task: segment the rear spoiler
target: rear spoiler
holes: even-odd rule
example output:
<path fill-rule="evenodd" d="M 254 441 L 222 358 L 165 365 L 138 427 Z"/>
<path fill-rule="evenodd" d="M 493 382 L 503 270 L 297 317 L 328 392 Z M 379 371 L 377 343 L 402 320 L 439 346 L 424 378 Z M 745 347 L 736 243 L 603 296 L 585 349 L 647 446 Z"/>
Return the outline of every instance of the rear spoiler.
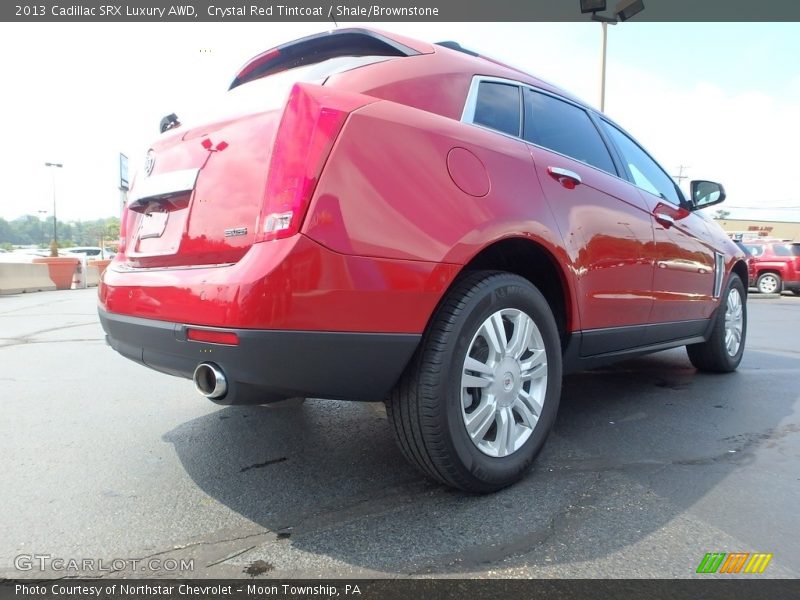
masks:
<path fill-rule="evenodd" d="M 230 86 L 229 90 L 255 79 L 301 66 L 319 63 L 329 59 L 345 56 L 368 56 L 406 57 L 426 53 L 423 49 L 414 48 L 379 32 L 358 28 L 347 28 L 313 35 L 278 46 L 255 57 L 246 63 L 239 71 Z"/>

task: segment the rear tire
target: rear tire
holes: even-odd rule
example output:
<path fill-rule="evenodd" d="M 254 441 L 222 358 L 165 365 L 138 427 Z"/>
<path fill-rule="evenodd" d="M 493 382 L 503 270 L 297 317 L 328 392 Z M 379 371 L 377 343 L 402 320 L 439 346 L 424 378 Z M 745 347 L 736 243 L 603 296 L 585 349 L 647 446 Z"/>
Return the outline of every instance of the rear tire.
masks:
<path fill-rule="evenodd" d="M 498 490 L 520 480 L 542 447 L 555 419 L 561 390 L 562 360 L 559 335 L 551 309 L 542 294 L 526 279 L 512 274 L 483 271 L 469 274 L 458 282 L 435 313 L 418 350 L 387 402 L 387 415 L 394 428 L 399 446 L 408 460 L 429 476 L 447 485 L 471 492 L 486 493 Z"/>
<path fill-rule="evenodd" d="M 776 293 L 780 294 L 782 290 L 782 283 L 781 278 L 778 274 L 769 272 L 770 273 L 764 273 L 758 277 L 756 287 L 760 293 L 768 294 L 772 293 Z"/>
<path fill-rule="evenodd" d="M 732 273 L 716 315 L 711 337 L 704 343 L 690 345 L 686 347 L 689 358 L 693 366 L 702 371 L 723 373 L 734 371 L 740 363 L 745 347 L 747 324 L 746 295 L 741 279 L 737 275 Z"/>

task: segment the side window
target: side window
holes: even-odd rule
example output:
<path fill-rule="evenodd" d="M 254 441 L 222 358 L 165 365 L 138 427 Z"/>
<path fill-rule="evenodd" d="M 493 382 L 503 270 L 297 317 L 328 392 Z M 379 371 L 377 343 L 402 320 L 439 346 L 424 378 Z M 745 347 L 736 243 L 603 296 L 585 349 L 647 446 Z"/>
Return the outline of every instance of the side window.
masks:
<path fill-rule="evenodd" d="M 752 256 L 759 256 L 763 254 L 763 247 L 755 245 L 745 245 L 745 246 L 748 250 Z"/>
<path fill-rule="evenodd" d="M 573 105 L 548 95 L 524 89 L 524 129 L 523 136 L 526 141 L 539 145 L 612 174 L 617 175 L 611 156 L 594 124 L 584 110 Z"/>
<path fill-rule="evenodd" d="M 479 85 L 473 122 L 504 133 L 515 136 L 520 136 L 520 88 L 514 85 L 487 81 L 482 81 Z"/>
<path fill-rule="evenodd" d="M 789 246 L 779 245 L 773 245 L 772 249 L 774 254 L 777 256 L 793 256 L 792 252 Z"/>
<path fill-rule="evenodd" d="M 680 204 L 680 199 L 674 182 L 634 141 L 615 127 L 601 119 L 602 126 L 617 146 L 637 186 L 676 205 Z"/>

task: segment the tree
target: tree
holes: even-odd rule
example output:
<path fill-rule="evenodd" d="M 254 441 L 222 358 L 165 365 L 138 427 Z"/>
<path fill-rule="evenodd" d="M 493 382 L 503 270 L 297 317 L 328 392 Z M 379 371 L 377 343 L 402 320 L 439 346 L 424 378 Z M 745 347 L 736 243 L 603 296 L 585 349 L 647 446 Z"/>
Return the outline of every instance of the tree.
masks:
<path fill-rule="evenodd" d="M 714 214 L 714 219 L 721 220 L 727 219 L 730 215 L 730 211 L 723 209 L 718 209 Z"/>

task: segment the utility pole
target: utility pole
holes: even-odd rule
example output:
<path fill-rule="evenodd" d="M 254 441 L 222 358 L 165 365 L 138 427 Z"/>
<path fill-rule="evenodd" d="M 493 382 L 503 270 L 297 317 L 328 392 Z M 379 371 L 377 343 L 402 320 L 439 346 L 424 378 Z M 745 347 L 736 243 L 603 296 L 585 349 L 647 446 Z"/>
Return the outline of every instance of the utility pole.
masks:
<path fill-rule="evenodd" d="M 673 176 L 677 183 L 679 187 L 683 181 L 681 180 L 688 179 L 688 176 L 682 174 L 685 172 L 683 171 L 688 169 L 691 167 L 680 164 L 682 165 L 679 165 L 679 174 L 675 176 Z"/>

